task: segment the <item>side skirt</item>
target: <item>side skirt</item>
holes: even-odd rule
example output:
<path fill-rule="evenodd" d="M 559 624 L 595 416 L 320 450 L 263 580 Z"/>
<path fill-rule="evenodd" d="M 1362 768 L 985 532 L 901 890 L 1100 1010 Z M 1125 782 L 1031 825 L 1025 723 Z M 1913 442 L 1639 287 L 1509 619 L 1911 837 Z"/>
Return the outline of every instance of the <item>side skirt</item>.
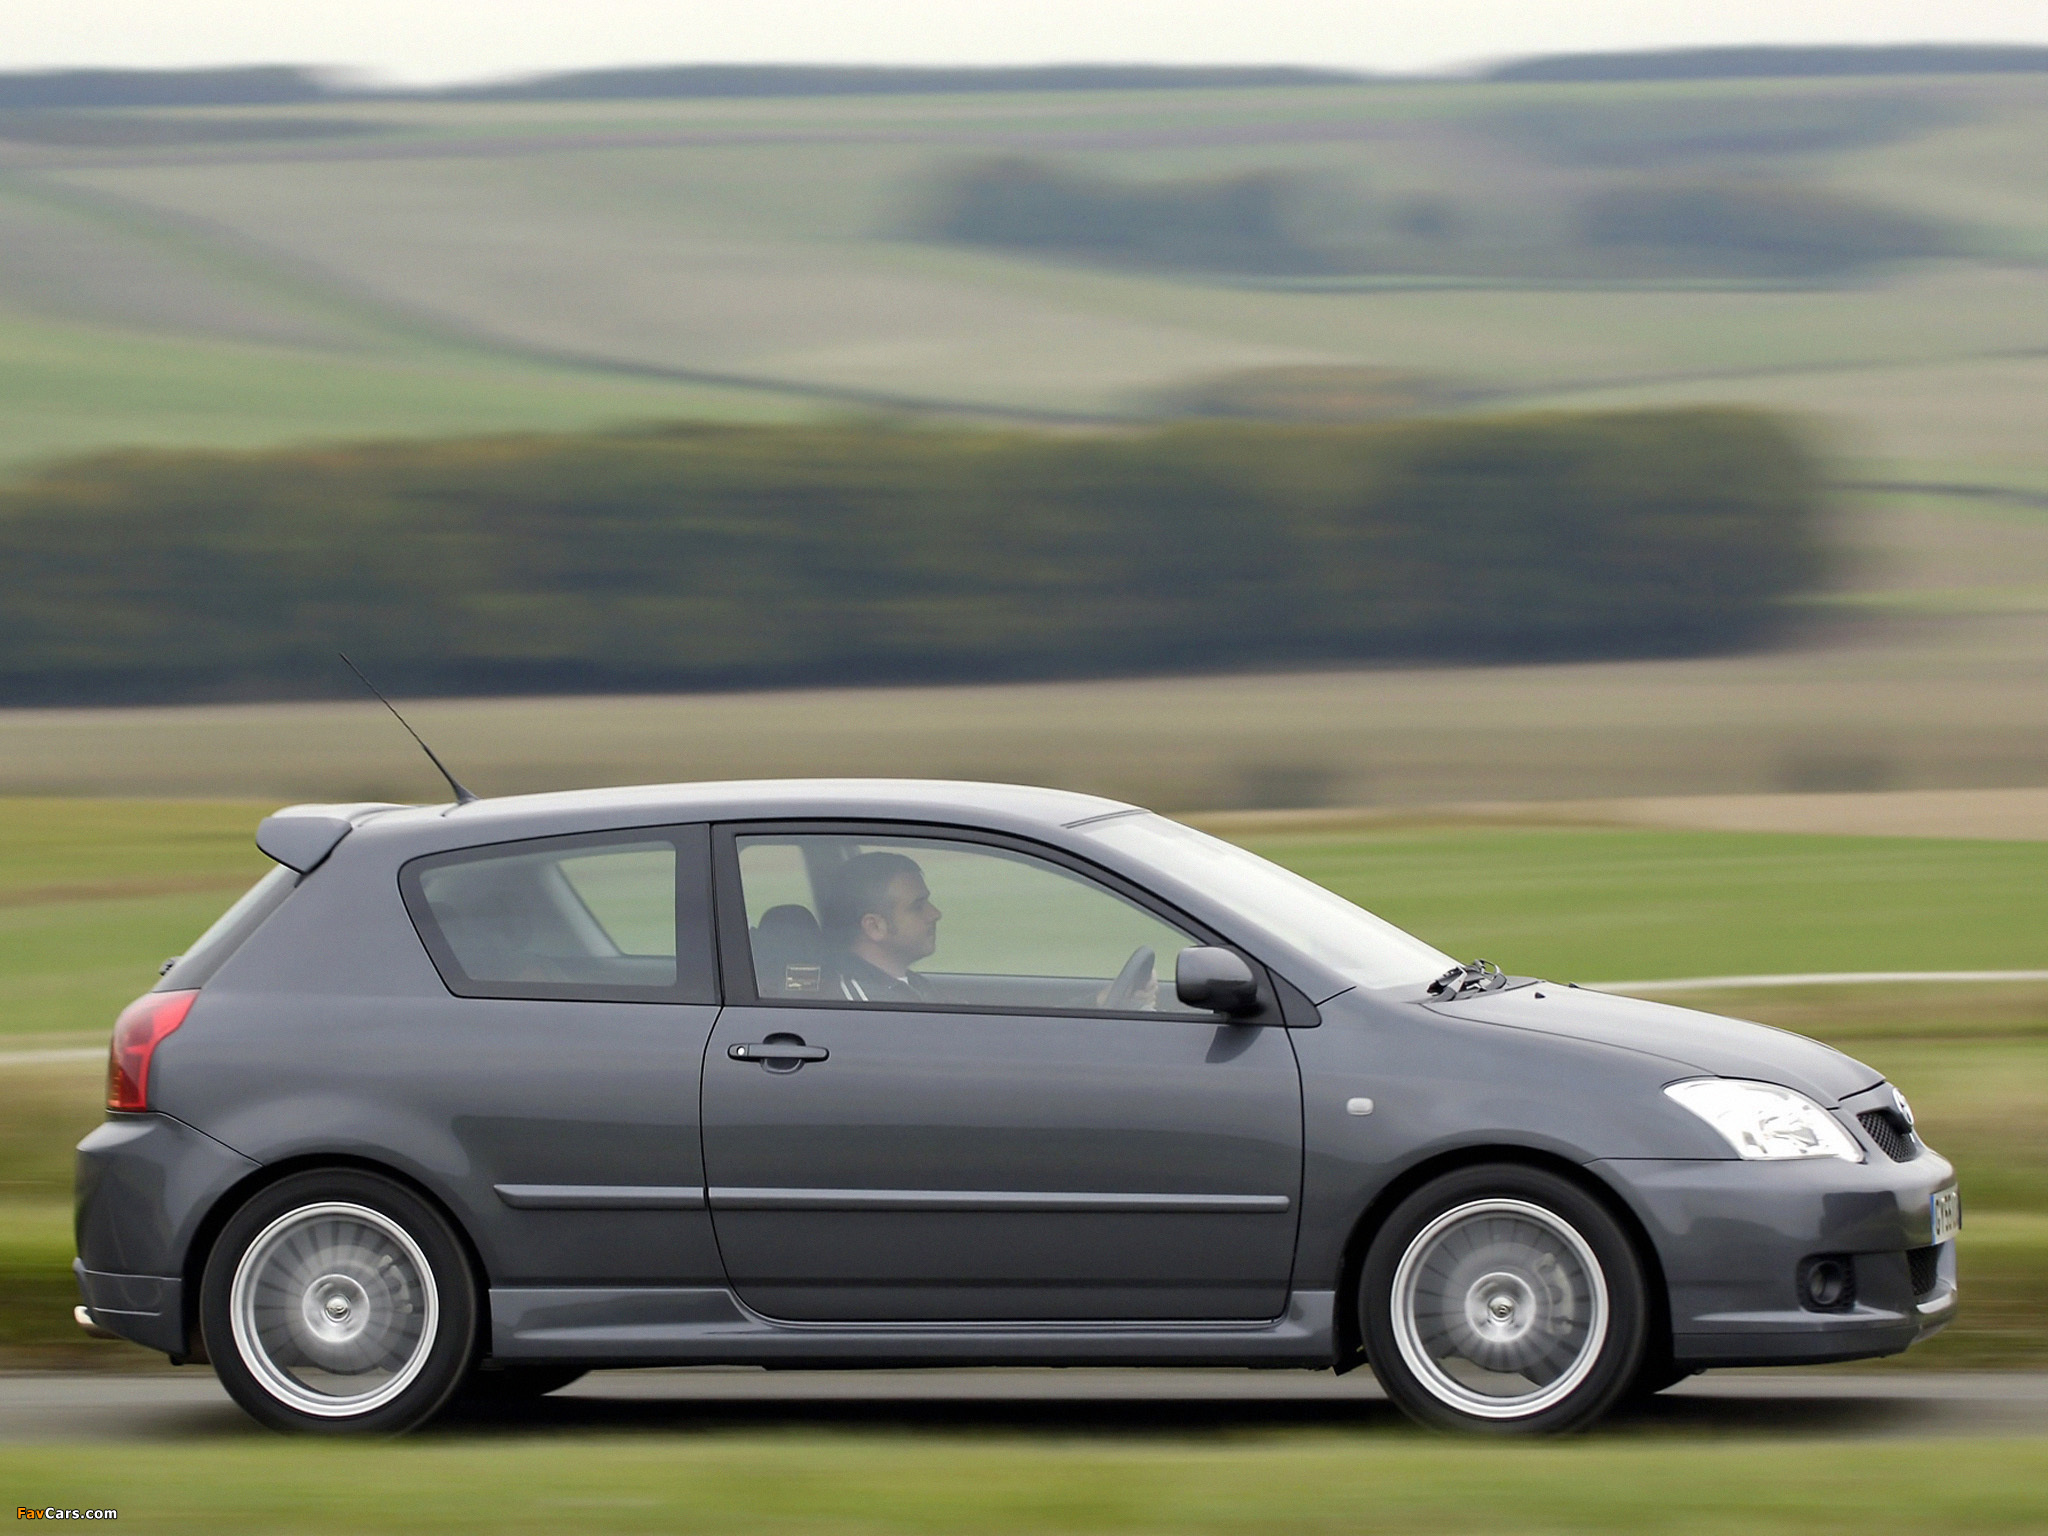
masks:
<path fill-rule="evenodd" d="M 746 1364 L 820 1368 L 1040 1365 L 1268 1366 L 1324 1369 L 1334 1364 L 1333 1291 L 1295 1292 L 1285 1316 L 1262 1322 L 835 1324 L 779 1322 L 753 1312 L 725 1287 L 574 1289 L 493 1288 L 490 1293 L 493 1357 L 503 1360 L 538 1360 L 625 1365 Z"/>

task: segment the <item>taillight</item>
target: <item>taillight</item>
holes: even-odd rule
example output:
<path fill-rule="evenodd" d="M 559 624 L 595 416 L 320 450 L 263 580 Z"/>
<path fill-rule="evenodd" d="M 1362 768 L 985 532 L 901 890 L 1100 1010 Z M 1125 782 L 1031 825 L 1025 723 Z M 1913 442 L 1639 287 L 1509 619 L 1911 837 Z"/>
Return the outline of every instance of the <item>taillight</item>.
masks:
<path fill-rule="evenodd" d="M 147 993 L 129 1005 L 121 1012 L 114 1027 L 109 1056 L 107 1106 L 110 1110 L 135 1112 L 148 1110 L 148 1083 L 150 1064 L 156 1046 L 182 1024 L 199 992 L 194 990 Z"/>

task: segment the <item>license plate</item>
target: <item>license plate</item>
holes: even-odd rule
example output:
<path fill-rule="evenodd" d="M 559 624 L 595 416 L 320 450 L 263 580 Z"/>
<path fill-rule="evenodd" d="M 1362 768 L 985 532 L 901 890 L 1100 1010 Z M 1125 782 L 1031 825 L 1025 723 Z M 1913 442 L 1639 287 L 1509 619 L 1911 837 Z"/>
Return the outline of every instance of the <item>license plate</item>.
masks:
<path fill-rule="evenodd" d="M 1933 1233 L 1933 1243 L 1939 1244 L 1954 1238 L 1961 1227 L 1961 1211 L 1960 1192 L 1956 1189 L 1948 1189 L 1931 1196 L 1931 1209 Z"/>

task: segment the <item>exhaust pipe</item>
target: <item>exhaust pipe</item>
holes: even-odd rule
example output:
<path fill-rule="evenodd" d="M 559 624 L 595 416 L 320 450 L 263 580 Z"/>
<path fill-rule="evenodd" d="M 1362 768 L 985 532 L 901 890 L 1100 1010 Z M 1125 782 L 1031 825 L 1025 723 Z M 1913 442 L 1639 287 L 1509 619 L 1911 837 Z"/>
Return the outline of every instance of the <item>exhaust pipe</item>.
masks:
<path fill-rule="evenodd" d="M 74 1306 L 73 1317 L 78 1326 L 90 1337 L 103 1340 L 119 1340 L 121 1336 L 101 1326 L 94 1320 L 86 1307 L 82 1304 Z"/>

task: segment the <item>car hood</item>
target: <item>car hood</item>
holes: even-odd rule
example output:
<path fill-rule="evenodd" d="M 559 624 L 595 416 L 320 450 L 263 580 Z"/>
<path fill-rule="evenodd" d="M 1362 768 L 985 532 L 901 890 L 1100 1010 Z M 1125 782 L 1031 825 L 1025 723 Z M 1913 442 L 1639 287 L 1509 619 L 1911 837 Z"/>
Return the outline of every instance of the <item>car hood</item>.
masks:
<path fill-rule="evenodd" d="M 1774 1082 L 1806 1094 L 1829 1106 L 1882 1080 L 1882 1074 L 1832 1048 L 1802 1036 L 1760 1024 L 1648 1001 L 1542 982 L 1428 1005 L 1432 1009 L 1454 1017 L 1604 1044 L 1662 1057 L 1691 1072 Z"/>

